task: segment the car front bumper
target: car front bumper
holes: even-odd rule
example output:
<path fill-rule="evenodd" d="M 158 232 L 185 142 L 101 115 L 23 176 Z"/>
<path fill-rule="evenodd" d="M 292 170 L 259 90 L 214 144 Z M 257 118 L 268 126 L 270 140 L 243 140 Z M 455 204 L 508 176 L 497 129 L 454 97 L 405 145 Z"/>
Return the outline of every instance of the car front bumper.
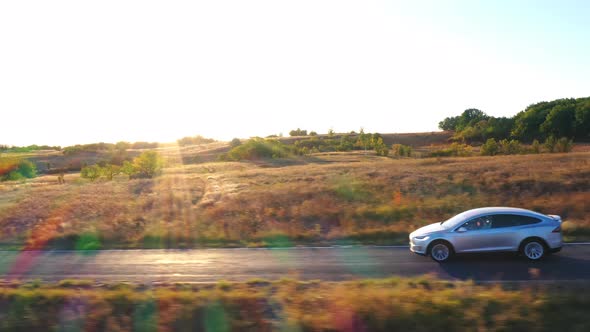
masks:
<path fill-rule="evenodd" d="M 410 238 L 409 246 L 411 252 L 421 255 L 426 255 L 427 244 L 426 241 L 421 241 L 413 239 Z"/>

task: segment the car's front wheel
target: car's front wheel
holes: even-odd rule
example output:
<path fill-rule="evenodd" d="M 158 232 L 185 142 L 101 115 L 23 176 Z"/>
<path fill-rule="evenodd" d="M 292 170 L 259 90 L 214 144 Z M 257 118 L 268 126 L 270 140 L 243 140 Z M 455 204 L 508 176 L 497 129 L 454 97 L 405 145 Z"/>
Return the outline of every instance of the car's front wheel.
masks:
<path fill-rule="evenodd" d="M 530 260 L 534 261 L 539 260 L 545 256 L 547 251 L 544 244 L 539 240 L 535 239 L 531 239 L 524 242 L 521 246 L 521 254 Z"/>
<path fill-rule="evenodd" d="M 432 259 L 438 262 L 445 262 L 449 260 L 453 254 L 453 250 L 450 245 L 446 242 L 444 241 L 438 241 L 433 243 L 432 243 L 430 247 L 429 254 Z"/>

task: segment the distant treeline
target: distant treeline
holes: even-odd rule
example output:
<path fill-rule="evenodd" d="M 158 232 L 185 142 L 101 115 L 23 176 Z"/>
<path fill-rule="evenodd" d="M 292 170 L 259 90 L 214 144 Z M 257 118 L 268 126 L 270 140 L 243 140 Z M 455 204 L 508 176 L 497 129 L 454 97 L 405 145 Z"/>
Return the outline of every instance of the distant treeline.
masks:
<path fill-rule="evenodd" d="M 70 146 L 64 148 L 62 152 L 66 155 L 70 155 L 82 152 L 94 152 L 118 150 L 137 149 L 151 149 L 159 147 L 159 143 L 155 142 L 137 142 L 131 143 L 122 141 L 114 144 L 112 143 L 103 143 L 105 142 L 87 144 Z"/>
<path fill-rule="evenodd" d="M 0 145 L 0 152 L 24 153 L 42 150 L 53 150 L 60 151 L 62 147 L 58 146 L 52 146 L 44 145 L 38 146 L 40 145 L 33 145 L 25 146 L 19 147 L 21 146 L 16 146 Z"/>
<path fill-rule="evenodd" d="M 460 116 L 448 117 L 439 123 L 439 128 L 456 132 L 453 139 L 472 142 L 485 142 L 492 137 L 497 140 L 510 139 L 517 139 L 524 142 L 531 142 L 535 140 L 545 140 L 550 137 L 557 138 L 563 137 L 579 141 L 585 141 L 590 140 L 590 97 L 582 98 L 557 99 L 549 102 L 542 102 L 531 105 L 511 118 L 490 116 L 478 109 L 467 109 Z"/>
<path fill-rule="evenodd" d="M 338 134 L 337 136 L 332 130 L 325 136 L 308 136 L 308 138 L 298 139 L 292 144 L 286 144 L 279 140 L 274 138 L 263 138 L 255 137 L 248 140 L 243 143 L 238 139 L 232 140 L 231 145 L 232 149 L 227 153 L 220 156 L 220 160 L 252 160 L 268 158 L 284 158 L 299 155 L 307 155 L 320 152 L 348 151 L 357 150 L 374 151 L 377 155 L 386 156 L 389 154 L 389 147 L 384 144 L 382 136 L 378 133 L 366 133 L 361 129 L 360 133 Z M 301 134 L 306 131 L 297 129 Z"/>
<path fill-rule="evenodd" d="M 215 140 L 210 138 L 206 138 L 200 135 L 196 135 L 198 136 L 194 136 L 190 137 L 188 136 L 177 140 L 178 145 L 180 146 L 195 145 L 202 144 L 211 143 L 215 142 Z"/>

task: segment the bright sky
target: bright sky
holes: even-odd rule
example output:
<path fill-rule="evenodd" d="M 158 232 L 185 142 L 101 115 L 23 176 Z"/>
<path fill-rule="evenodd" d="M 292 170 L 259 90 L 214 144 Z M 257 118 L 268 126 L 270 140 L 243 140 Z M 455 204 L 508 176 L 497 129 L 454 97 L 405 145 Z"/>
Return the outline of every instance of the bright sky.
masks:
<path fill-rule="evenodd" d="M 79 1 L 16 1 L 0 0 L 0 144 L 23 145 L 33 144 L 66 145 L 104 141 L 170 141 L 198 134 L 219 139 L 280 134 L 299 127 L 324 133 L 333 128 L 336 132 L 355 130 L 386 133 L 437 130 L 438 121 L 474 106 L 494 116 L 511 116 L 535 101 L 590 96 L 590 1 L 551 0 L 461 1 L 418 0 L 398 1 L 246 0 L 226 1 L 133 1 L 123 0 Z"/>

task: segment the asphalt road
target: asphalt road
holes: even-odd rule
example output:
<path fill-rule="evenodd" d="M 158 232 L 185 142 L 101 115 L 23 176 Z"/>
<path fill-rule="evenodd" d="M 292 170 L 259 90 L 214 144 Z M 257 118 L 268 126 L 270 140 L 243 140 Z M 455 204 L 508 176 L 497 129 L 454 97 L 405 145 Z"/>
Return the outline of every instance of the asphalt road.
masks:
<path fill-rule="evenodd" d="M 239 281 L 256 278 L 273 279 L 288 277 L 307 279 L 338 280 L 431 274 L 443 279 L 486 281 L 590 281 L 590 245 L 571 244 L 564 247 L 560 253 L 552 255 L 539 262 L 530 262 L 510 254 L 495 254 L 461 256 L 446 264 L 439 264 L 428 258 L 410 253 L 407 247 L 349 247 L 327 248 L 170 250 L 110 250 L 90 252 L 60 251 L 0 251 L 0 279 L 13 280 L 28 280 L 57 281 L 68 278 L 88 279 L 103 282 L 123 281 L 148 283 L 155 282 L 214 282 L 220 279 Z"/>

